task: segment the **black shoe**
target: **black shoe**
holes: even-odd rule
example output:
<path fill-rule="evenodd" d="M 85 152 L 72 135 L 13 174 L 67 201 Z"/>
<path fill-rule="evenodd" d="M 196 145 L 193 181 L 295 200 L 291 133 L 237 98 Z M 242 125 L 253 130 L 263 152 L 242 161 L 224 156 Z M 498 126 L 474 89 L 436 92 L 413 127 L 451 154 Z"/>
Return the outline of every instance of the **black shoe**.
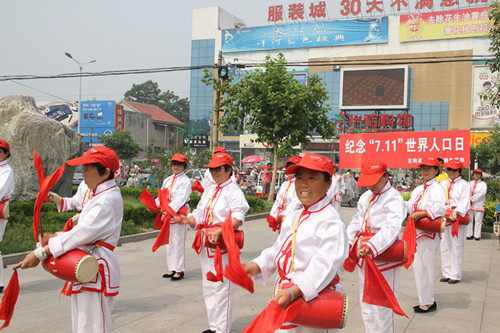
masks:
<path fill-rule="evenodd" d="M 423 309 L 419 306 L 421 305 L 414 306 L 414 312 L 419 313 L 423 313 L 432 312 L 436 310 L 437 309 L 437 305 L 435 301 L 433 304 L 426 309 Z"/>
<path fill-rule="evenodd" d="M 183 279 L 184 275 L 184 272 L 177 272 L 175 273 L 180 275 L 179 276 L 175 276 L 175 275 L 170 278 L 172 279 L 170 280 L 175 281 Z"/>
<path fill-rule="evenodd" d="M 460 280 L 449 279 L 448 284 L 455 284 L 460 282 Z"/>
<path fill-rule="evenodd" d="M 466 238 L 468 239 L 466 240 L 471 240 L 475 237 L 471 236 Z"/>
<path fill-rule="evenodd" d="M 451 279 L 449 278 L 444 277 L 440 279 L 440 282 L 447 282 Z"/>
<path fill-rule="evenodd" d="M 217 332 L 209 329 L 206 330 L 205 330 L 201 333 L 215 333 Z"/>
<path fill-rule="evenodd" d="M 0 293 L 3 293 L 4 286 L 0 286 Z"/>
<path fill-rule="evenodd" d="M 176 273 L 177 272 L 173 271 L 170 273 L 163 274 L 163 278 L 172 278 Z"/>
<path fill-rule="evenodd" d="M 479 238 L 475 238 L 474 237 L 475 241 L 479 241 L 481 239 Z"/>

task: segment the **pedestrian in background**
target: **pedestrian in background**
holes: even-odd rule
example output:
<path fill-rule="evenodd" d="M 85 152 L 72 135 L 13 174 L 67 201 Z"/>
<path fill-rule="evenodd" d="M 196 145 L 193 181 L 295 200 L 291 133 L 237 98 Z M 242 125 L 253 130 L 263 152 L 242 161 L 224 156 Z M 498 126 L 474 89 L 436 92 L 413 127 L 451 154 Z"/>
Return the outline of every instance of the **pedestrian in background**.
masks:
<path fill-rule="evenodd" d="M 273 165 L 272 163 L 268 163 L 266 168 L 265 168 L 263 172 L 262 187 L 262 194 L 268 194 L 270 191 L 271 181 L 272 179 Z"/>

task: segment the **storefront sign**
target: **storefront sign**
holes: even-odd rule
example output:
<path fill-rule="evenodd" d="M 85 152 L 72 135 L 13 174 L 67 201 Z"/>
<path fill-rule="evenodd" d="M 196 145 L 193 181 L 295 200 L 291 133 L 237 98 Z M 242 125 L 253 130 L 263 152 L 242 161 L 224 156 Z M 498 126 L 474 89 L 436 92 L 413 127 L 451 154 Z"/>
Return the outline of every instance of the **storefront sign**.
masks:
<path fill-rule="evenodd" d="M 486 91 L 499 82 L 499 77 L 498 73 L 491 73 L 489 67 L 485 66 L 478 66 L 473 68 L 473 87 L 472 106 L 471 129 L 480 128 L 492 128 L 499 121 L 499 109 L 493 106 L 490 101 L 482 98 L 483 95 Z"/>
<path fill-rule="evenodd" d="M 222 52 L 238 52 L 283 49 L 290 49 L 333 46 L 387 43 L 388 39 L 388 17 L 383 17 L 374 19 L 309 22 L 249 28 L 223 30 L 222 35 Z"/>
<path fill-rule="evenodd" d="M 423 159 L 427 157 L 442 158 L 446 162 L 453 159 L 457 159 L 463 163 L 466 168 L 470 165 L 470 135 L 469 130 L 452 130 L 447 131 L 405 132 L 383 133 L 347 134 L 340 134 L 340 168 L 345 169 L 360 168 L 363 160 L 370 158 L 376 158 L 385 160 L 389 168 L 416 168 Z"/>
<path fill-rule="evenodd" d="M 448 39 L 470 37 L 487 36 L 491 27 L 491 23 L 488 16 L 488 7 L 477 7 L 472 8 L 426 13 L 418 13 L 400 16 L 400 42 L 406 42 L 428 40 Z"/>
<path fill-rule="evenodd" d="M 380 112 L 363 114 L 354 114 L 347 112 L 340 112 L 339 114 L 335 114 L 335 116 L 332 120 L 335 124 L 336 130 L 340 132 L 347 133 L 379 132 L 406 131 L 413 131 L 413 121 L 412 117 L 409 113 L 385 114 Z"/>

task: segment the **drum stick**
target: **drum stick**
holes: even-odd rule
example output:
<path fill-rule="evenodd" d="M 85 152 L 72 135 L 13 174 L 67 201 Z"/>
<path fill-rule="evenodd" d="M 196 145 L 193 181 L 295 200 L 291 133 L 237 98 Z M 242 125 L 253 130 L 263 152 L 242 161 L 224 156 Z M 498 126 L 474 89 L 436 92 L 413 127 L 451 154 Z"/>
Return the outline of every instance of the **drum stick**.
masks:
<path fill-rule="evenodd" d="M 16 269 L 21 268 L 21 264 L 16 265 L 18 266 L 13 267 L 13 270 L 18 270 Z"/>

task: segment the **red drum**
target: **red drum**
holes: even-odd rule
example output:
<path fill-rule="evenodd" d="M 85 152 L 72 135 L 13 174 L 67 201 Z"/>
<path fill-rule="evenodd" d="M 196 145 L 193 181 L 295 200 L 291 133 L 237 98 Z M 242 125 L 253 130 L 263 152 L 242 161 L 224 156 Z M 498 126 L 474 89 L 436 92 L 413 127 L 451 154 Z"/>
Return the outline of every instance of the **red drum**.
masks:
<path fill-rule="evenodd" d="M 374 258 L 375 261 L 396 262 L 401 262 L 406 261 L 407 257 L 407 249 L 406 242 L 397 238 L 391 245 L 391 246 Z M 367 243 L 375 234 L 374 233 L 370 234 L 365 234 L 360 236 L 360 240 L 358 243 L 358 248 Z"/>
<path fill-rule="evenodd" d="M 214 244 L 209 241 L 209 237 L 211 236 L 214 231 L 222 229 L 219 227 L 214 227 L 210 228 L 206 228 L 202 229 L 203 234 L 204 232 L 203 242 L 203 246 L 210 248 L 214 248 L 214 250 L 218 244 L 221 250 L 223 250 L 227 249 L 227 248 L 222 237 L 219 237 L 218 242 L 217 244 Z M 244 234 L 242 230 L 235 230 L 234 232 L 235 240 L 239 248 L 242 249 L 244 244 Z"/>
<path fill-rule="evenodd" d="M 438 218 L 434 220 L 430 220 L 426 217 L 424 217 L 414 222 L 416 228 L 425 231 L 437 233 L 443 233 L 445 228 L 446 220 L 445 218 L 439 217 Z"/>
<path fill-rule="evenodd" d="M 0 203 L 0 218 L 6 219 L 9 218 L 9 205 L 5 203 Z"/>
<path fill-rule="evenodd" d="M 449 216 L 452 214 L 453 210 L 451 209 L 446 209 L 443 219 L 446 219 L 446 224 L 450 225 L 454 223 L 456 221 L 454 220 L 449 219 Z M 466 217 L 461 217 L 461 216 L 457 214 L 457 218 L 460 225 L 468 225 L 469 223 L 469 217 L 468 213 L 464 216 Z"/>
<path fill-rule="evenodd" d="M 329 329 L 344 328 L 346 324 L 348 307 L 348 296 L 344 294 L 328 288 L 320 292 L 318 296 L 307 303 L 302 296 L 292 303 L 299 303 L 302 308 L 298 315 L 290 322 L 297 325 L 325 329 Z M 282 288 L 285 289 L 293 286 L 293 284 L 287 283 L 283 283 Z"/>
<path fill-rule="evenodd" d="M 41 263 L 46 271 L 59 278 L 66 281 L 73 282 L 87 283 L 94 279 L 98 271 L 98 264 L 97 260 L 86 252 L 78 249 L 75 249 L 55 259 L 52 255 Z"/>

